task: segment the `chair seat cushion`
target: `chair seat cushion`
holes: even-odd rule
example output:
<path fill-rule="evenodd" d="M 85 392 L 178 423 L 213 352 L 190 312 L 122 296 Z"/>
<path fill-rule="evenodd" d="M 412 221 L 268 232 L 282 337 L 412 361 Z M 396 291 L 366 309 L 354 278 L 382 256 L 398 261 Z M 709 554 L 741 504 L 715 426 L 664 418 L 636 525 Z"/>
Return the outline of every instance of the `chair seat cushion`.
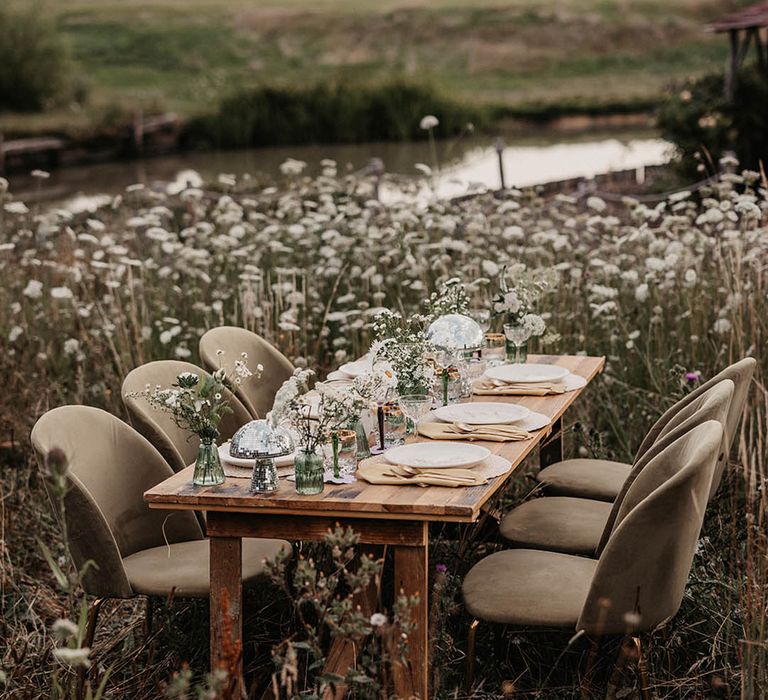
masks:
<path fill-rule="evenodd" d="M 597 564 L 597 560 L 565 554 L 526 549 L 513 549 L 495 553 L 478 562 L 468 573 L 463 584 L 463 597 L 468 612 L 481 620 L 500 623 L 542 627 L 575 628 L 584 604 Z"/>
<path fill-rule="evenodd" d="M 594 556 L 612 509 L 612 504 L 606 502 L 588 499 L 555 496 L 534 499 L 524 503 L 510 511 L 503 519 L 500 525 L 500 533 L 512 546 L 590 556 Z"/>
<path fill-rule="evenodd" d="M 572 459 L 556 463 L 540 471 L 535 480 L 543 485 L 548 495 L 568 496 L 613 502 L 617 497 L 632 468 L 630 464 L 606 460 L 590 459 Z"/>
<path fill-rule="evenodd" d="M 132 589 L 135 593 L 147 595 L 168 596 L 173 588 L 178 597 L 207 597 L 209 593 L 209 540 L 201 539 L 152 548 L 135 553 L 123 559 L 123 564 Z M 242 539 L 242 577 L 244 586 L 251 584 L 265 571 L 263 563 L 266 558 L 274 558 L 282 549 L 291 552 L 290 544 L 286 541 L 267 539 Z"/>

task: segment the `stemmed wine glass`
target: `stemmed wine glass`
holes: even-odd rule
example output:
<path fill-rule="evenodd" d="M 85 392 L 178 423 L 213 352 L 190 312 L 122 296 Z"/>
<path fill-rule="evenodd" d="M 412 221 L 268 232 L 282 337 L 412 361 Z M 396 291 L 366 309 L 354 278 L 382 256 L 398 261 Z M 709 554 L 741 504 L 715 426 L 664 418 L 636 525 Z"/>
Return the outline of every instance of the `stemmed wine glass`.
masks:
<path fill-rule="evenodd" d="M 433 401 L 433 397 L 428 394 L 408 394 L 399 397 L 398 402 L 400 408 L 409 421 L 409 433 L 415 433 L 418 422 L 426 416 L 431 410 Z"/>
<path fill-rule="evenodd" d="M 506 339 L 515 347 L 515 355 L 514 362 L 525 362 L 524 358 L 521 358 L 521 348 L 523 348 L 531 336 L 531 331 L 522 324 L 504 324 L 504 332 Z"/>

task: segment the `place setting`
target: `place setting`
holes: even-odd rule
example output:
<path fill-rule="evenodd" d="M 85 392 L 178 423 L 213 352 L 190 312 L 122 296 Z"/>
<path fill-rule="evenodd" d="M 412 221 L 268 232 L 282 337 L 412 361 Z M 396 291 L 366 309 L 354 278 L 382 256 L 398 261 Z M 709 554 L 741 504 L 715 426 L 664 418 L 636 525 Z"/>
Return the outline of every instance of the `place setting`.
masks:
<path fill-rule="evenodd" d="M 544 396 L 562 394 L 583 388 L 587 383 L 584 378 L 572 373 L 567 369 L 556 365 L 546 364 L 511 363 L 490 367 L 485 370 L 484 374 L 473 382 L 472 393 L 478 396 Z"/>
<path fill-rule="evenodd" d="M 472 444 L 436 441 L 411 443 L 391 448 L 382 454 L 362 461 L 358 467 L 358 477 L 372 484 L 383 485 L 417 485 L 421 487 L 433 486 L 454 488 L 480 486 L 492 479 L 507 473 L 511 467 L 509 460 L 494 454 L 487 448 Z"/>

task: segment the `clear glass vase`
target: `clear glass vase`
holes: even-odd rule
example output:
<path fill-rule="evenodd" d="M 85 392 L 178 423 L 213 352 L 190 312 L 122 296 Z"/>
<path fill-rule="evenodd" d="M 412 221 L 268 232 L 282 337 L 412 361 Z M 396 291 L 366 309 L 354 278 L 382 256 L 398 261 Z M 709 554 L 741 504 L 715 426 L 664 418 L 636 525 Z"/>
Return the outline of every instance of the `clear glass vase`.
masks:
<path fill-rule="evenodd" d="M 357 420 L 352 427 L 356 434 L 357 448 L 357 460 L 360 461 L 369 457 L 370 457 L 370 450 L 369 439 L 364 425 L 362 420 Z"/>
<path fill-rule="evenodd" d="M 316 452 L 300 448 L 296 455 L 294 464 L 295 474 L 295 488 L 297 493 L 301 495 L 314 495 L 322 492 L 324 487 L 324 462 L 323 457 Z"/>
<path fill-rule="evenodd" d="M 203 438 L 200 443 L 194 470 L 193 483 L 196 485 L 205 486 L 218 485 L 224 483 L 225 479 L 224 471 L 220 459 L 217 445 L 213 439 L 207 438 Z"/>

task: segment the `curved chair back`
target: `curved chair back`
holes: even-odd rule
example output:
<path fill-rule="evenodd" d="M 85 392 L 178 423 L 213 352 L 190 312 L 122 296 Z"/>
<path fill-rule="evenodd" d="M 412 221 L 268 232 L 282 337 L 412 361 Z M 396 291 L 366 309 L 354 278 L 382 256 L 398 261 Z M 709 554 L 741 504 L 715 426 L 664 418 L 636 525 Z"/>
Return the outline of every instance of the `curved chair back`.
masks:
<path fill-rule="evenodd" d="M 243 352 L 247 353 L 249 366 L 252 368 L 261 363 L 264 369 L 260 379 L 253 378 L 246 380 L 236 388 L 236 394 L 254 418 L 264 418 L 271 409 L 277 392 L 284 382 L 293 375 L 294 365 L 272 345 L 256 333 L 235 326 L 221 326 L 210 330 L 203 335 L 199 342 L 199 352 L 202 363 L 211 372 L 224 365 L 229 370 L 240 357 Z M 222 356 L 217 355 L 217 351 L 224 351 Z"/>
<path fill-rule="evenodd" d="M 628 492 L 613 531 L 599 560 L 577 627 L 591 634 L 625 634 L 650 629 L 677 613 L 682 600 L 703 519 L 715 465 L 723 440 L 723 427 L 718 421 L 707 421 L 676 440 L 652 460 L 638 475 Z M 637 500 L 632 493 L 648 494 Z"/>
<path fill-rule="evenodd" d="M 705 391 L 673 416 L 654 443 L 633 466 L 614 503 L 596 552 L 599 556 L 608 540 L 628 491 L 643 468 L 658 455 L 668 448 L 671 444 L 694 428 L 709 420 L 716 420 L 725 426 L 734 391 L 734 383 L 730 380 L 723 380 Z M 727 460 L 727 445 L 724 434 L 723 444 L 719 453 L 714 475 L 710 490 L 709 499 L 714 495 Z M 644 497 L 635 490 L 635 499 Z"/>
<path fill-rule="evenodd" d="M 636 453 L 635 462 L 648 450 L 674 415 L 713 386 L 725 379 L 730 379 L 734 384 L 734 394 L 728 414 L 725 428 L 727 452 L 735 436 L 739 421 L 743 412 L 749 390 L 750 383 L 756 367 L 756 360 L 751 357 L 747 357 L 729 366 L 685 396 L 664 412 L 646 435 Z"/>
<path fill-rule="evenodd" d="M 199 442 L 197 437 L 188 433 L 177 425 L 169 414 L 153 408 L 144 398 L 127 397 L 126 394 L 143 391 L 147 385 L 169 387 L 175 382 L 178 375 L 183 372 L 191 372 L 201 376 L 209 376 L 204 370 L 190 363 L 173 360 L 163 360 L 148 363 L 134 369 L 126 377 L 122 386 L 122 397 L 132 426 L 151 442 L 175 472 L 184 469 L 196 460 Z M 238 428 L 251 420 L 250 414 L 237 398 L 227 390 L 233 412 L 225 415 L 222 419 L 219 427 L 222 440 L 230 439 Z"/>
<path fill-rule="evenodd" d="M 169 543 L 200 539 L 203 535 L 196 518 L 191 512 L 178 512 L 169 517 L 167 512 L 149 509 L 143 499 L 144 492 L 174 473 L 148 441 L 129 426 L 103 410 L 84 406 L 63 406 L 47 412 L 34 424 L 31 439 L 40 467 L 44 468 L 45 455 L 54 448 L 62 449 L 70 461 L 66 478 L 69 487 L 64 499 L 65 515 L 69 546 L 78 570 L 90 559 L 97 567 L 89 567 L 83 582 L 86 592 L 97 596 L 127 597 L 133 594 L 122 564 L 123 558 L 139 551 Z"/>

